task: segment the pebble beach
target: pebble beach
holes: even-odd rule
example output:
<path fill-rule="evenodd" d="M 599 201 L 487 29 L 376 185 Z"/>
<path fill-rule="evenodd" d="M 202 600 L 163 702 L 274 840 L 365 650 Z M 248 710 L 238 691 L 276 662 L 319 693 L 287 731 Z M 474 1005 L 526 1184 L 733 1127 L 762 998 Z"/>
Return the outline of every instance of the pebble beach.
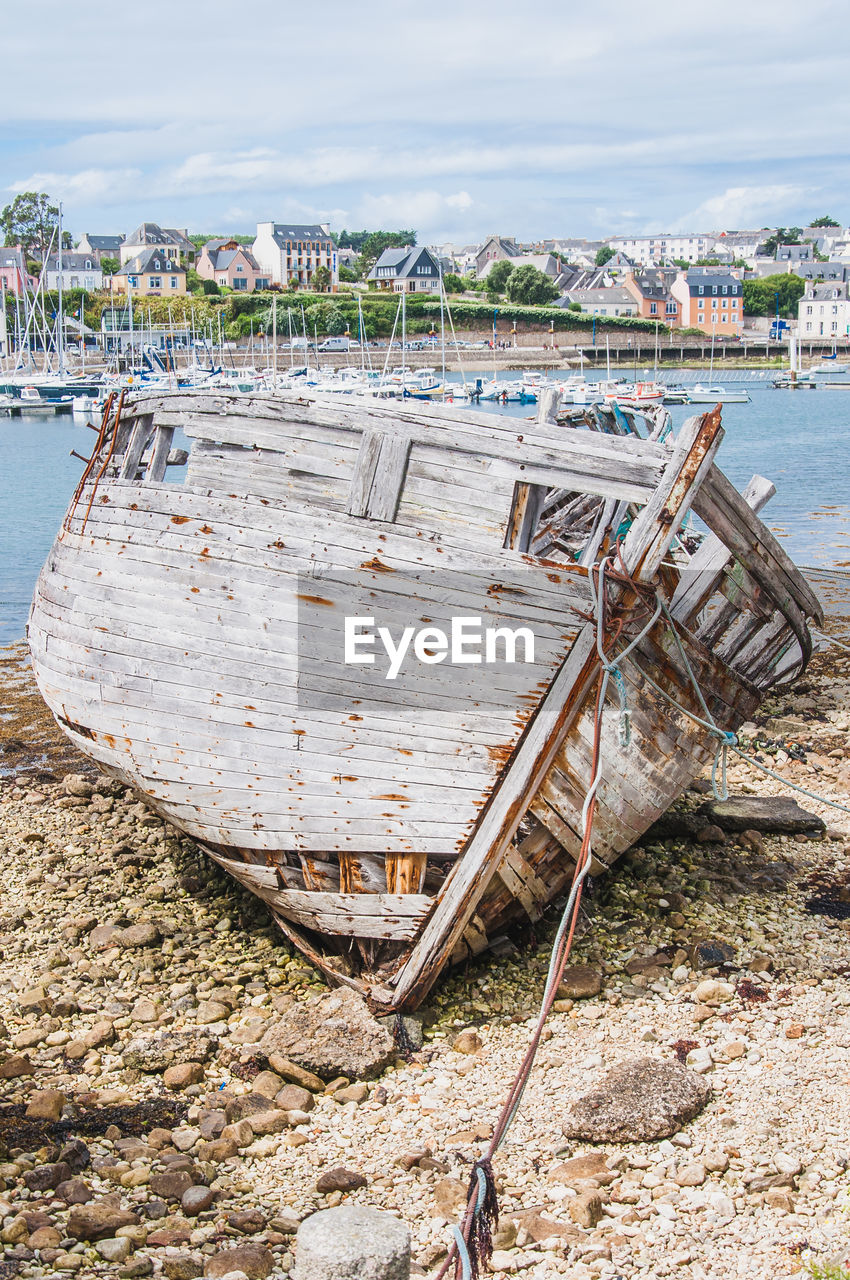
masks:
<path fill-rule="evenodd" d="M 279 933 L 261 906 L 125 788 L 100 774 L 60 736 L 34 689 L 23 645 L 0 650 L 0 1276 L 297 1277 L 295 1232 L 312 1212 L 343 1203 L 368 1205 L 399 1215 L 412 1232 L 412 1274 L 436 1276 L 464 1206 L 471 1165 L 481 1155 L 533 1029 L 558 916 L 557 909 L 489 955 L 444 977 L 400 1038 L 393 1026 L 358 1020 Z M 850 1255 L 850 814 L 797 794 L 812 820 L 784 833 L 767 820 L 735 832 L 712 820 L 707 784 L 702 781 L 585 898 L 579 935 L 519 1113 L 494 1163 L 501 1207 L 489 1275 L 621 1279 L 840 1276 Z M 850 806 L 850 654 L 831 647 L 817 654 L 799 685 L 772 700 L 743 732 L 744 746 L 783 778 Z M 621 1063 L 680 1069 L 696 1099 L 694 1115 L 660 1123 L 626 1098 L 614 1127 L 594 1129 L 582 1100 L 599 1089 L 607 1106 Z M 779 802 L 783 784 L 734 759 L 728 781 L 733 796 Z M 345 1018 L 352 1036 L 299 1054 L 292 1026 L 331 1026 Z M 847 640 L 847 629 L 833 618 L 826 628 Z"/>

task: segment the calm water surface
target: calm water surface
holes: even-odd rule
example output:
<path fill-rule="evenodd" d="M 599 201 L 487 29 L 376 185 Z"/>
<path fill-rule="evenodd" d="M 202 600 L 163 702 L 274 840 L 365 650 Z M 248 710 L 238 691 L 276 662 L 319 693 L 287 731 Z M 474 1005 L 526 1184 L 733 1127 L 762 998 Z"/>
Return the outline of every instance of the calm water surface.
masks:
<path fill-rule="evenodd" d="M 780 391 L 758 383 L 748 385 L 752 399 L 750 404 L 729 404 L 722 413 L 726 435 L 720 450 L 719 463 L 739 488 L 756 472 L 767 476 L 776 484 L 777 494 L 762 514 L 789 553 L 801 565 L 849 569 L 850 559 L 850 391 Z M 67 417 L 41 417 L 33 414 L 20 419 L 0 419 L 0 645 L 22 638 L 33 588 L 81 472 L 82 463 L 68 455 L 72 449 L 88 456 L 93 436 L 85 426 Z M 503 408 L 487 405 L 489 411 L 516 417 L 532 416 L 535 406 L 510 405 Z M 675 429 L 696 410 L 688 406 L 671 407 Z"/>

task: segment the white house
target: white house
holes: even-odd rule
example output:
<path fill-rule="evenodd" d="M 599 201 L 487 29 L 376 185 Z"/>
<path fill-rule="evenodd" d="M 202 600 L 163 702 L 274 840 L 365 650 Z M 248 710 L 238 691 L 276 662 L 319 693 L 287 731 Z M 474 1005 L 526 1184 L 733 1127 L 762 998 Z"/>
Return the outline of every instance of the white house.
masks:
<path fill-rule="evenodd" d="M 616 251 L 622 251 L 636 264 L 644 266 L 657 265 L 663 261 L 682 260 L 693 263 L 708 256 L 713 248 L 717 239 L 716 235 L 695 233 L 684 235 L 678 235 L 670 233 L 659 233 L 649 236 L 627 237 L 611 237 L 607 243 Z"/>
<path fill-rule="evenodd" d="M 63 251 L 62 258 L 62 289 L 82 289 L 86 291 L 100 290 L 103 286 L 103 272 L 97 257 L 91 254 Z M 59 274 L 58 253 L 48 256 L 45 265 L 46 287 L 51 291 L 59 288 Z"/>
<path fill-rule="evenodd" d="M 798 334 L 800 338 L 811 337 L 842 337 L 850 335 L 850 300 L 848 283 L 834 281 L 810 286 L 798 304 Z"/>
<path fill-rule="evenodd" d="M 336 292 L 339 286 L 339 263 L 336 249 L 332 241 L 328 224 L 304 224 L 264 222 L 257 225 L 257 235 L 252 247 L 253 254 L 262 272 L 270 277 L 271 281 L 286 287 L 291 281 L 301 287 L 310 288 L 315 271 L 321 267 L 326 268 L 330 275 L 330 290 Z"/>

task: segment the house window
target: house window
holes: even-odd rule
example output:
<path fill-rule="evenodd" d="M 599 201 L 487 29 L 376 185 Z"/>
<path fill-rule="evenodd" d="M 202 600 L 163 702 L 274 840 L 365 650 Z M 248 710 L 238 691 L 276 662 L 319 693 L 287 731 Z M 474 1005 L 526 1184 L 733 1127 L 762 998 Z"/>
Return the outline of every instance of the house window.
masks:
<path fill-rule="evenodd" d="M 162 280 L 161 282 L 161 277 L 155 276 L 151 276 L 148 281 L 149 287 L 152 288 L 161 288 Z"/>
<path fill-rule="evenodd" d="M 236 271 L 240 273 L 244 273 L 244 267 L 240 264 L 239 263 L 236 267 Z"/>
<path fill-rule="evenodd" d="M 176 289 L 178 286 L 178 278 L 172 275 L 170 278 L 170 282 L 171 288 Z"/>
<path fill-rule="evenodd" d="M 836 321 L 833 321 L 831 325 L 832 332 L 836 332 L 838 328 L 838 325 Z"/>
<path fill-rule="evenodd" d="M 699 294 L 702 295 L 704 294 L 704 286 L 700 285 L 699 288 Z"/>
<path fill-rule="evenodd" d="M 811 305 L 806 306 L 806 314 L 808 315 L 812 315 L 813 309 Z"/>
<path fill-rule="evenodd" d="M 806 330 L 807 332 L 811 332 L 812 328 L 812 323 L 807 321 L 806 326 Z"/>
<path fill-rule="evenodd" d="M 650 314 L 653 315 L 657 314 L 657 304 L 653 301 L 650 305 Z"/>
<path fill-rule="evenodd" d="M 138 287 L 139 281 L 139 277 L 134 275 L 128 275 L 128 282 L 129 286 L 134 288 Z"/>
<path fill-rule="evenodd" d="M 86 290 L 90 290 L 94 289 L 94 276 L 85 276 L 85 286 Z"/>
<path fill-rule="evenodd" d="M 244 278 L 234 278 L 232 285 L 233 289 L 239 291 L 247 291 L 247 280 Z"/>
<path fill-rule="evenodd" d="M 79 288 L 79 277 L 72 275 L 70 278 L 70 288 Z"/>

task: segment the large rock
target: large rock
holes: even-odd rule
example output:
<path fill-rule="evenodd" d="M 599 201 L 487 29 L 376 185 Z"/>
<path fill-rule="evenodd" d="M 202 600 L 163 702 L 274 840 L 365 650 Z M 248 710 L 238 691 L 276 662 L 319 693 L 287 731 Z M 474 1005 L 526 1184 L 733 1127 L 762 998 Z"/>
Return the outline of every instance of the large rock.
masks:
<path fill-rule="evenodd" d="M 114 1237 L 117 1230 L 123 1227 L 138 1225 L 139 1219 L 136 1214 L 102 1202 L 95 1202 L 87 1204 L 77 1204 L 72 1207 L 67 1224 L 67 1236 L 80 1241 L 93 1241 Z"/>
<path fill-rule="evenodd" d="M 730 796 L 726 801 L 711 801 L 700 808 L 706 819 L 726 831 L 741 832 L 749 830 L 794 834 L 825 830 L 825 823 L 820 817 L 801 808 L 794 799 L 784 796 L 761 797 L 749 796 Z"/>
<path fill-rule="evenodd" d="M 698 1075 L 680 1064 L 645 1058 L 626 1062 L 610 1070 L 595 1088 L 572 1104 L 562 1125 L 565 1137 L 595 1142 L 622 1142 L 655 1140 L 671 1136 L 699 1113 L 711 1097 L 711 1087 Z"/>
<path fill-rule="evenodd" d="M 351 989 L 342 988 L 310 999 L 303 1004 L 293 1006 L 267 1030 L 259 1046 L 271 1062 L 272 1055 L 281 1055 L 327 1081 L 343 1075 L 351 1079 L 365 1079 L 377 1076 L 395 1055 L 393 1036 L 369 1011 L 363 999 Z"/>
<path fill-rule="evenodd" d="M 210 1280 L 218 1280 L 233 1271 L 241 1272 L 251 1280 L 263 1280 L 270 1275 L 274 1265 L 274 1256 L 268 1248 L 258 1243 L 246 1243 L 222 1250 L 209 1258 L 205 1263 L 204 1275 Z"/>
<path fill-rule="evenodd" d="M 170 1032 L 153 1036 L 139 1036 L 130 1041 L 122 1054 L 124 1066 L 149 1073 L 161 1072 L 171 1066 L 181 1063 L 203 1063 L 211 1058 L 218 1046 L 218 1040 L 203 1030 L 196 1031 Z"/>
<path fill-rule="evenodd" d="M 361 1206 L 347 1205 L 314 1213 L 300 1225 L 296 1245 L 297 1261 L 292 1274 L 294 1280 L 408 1280 L 410 1273 L 410 1234 L 406 1225 L 392 1214 Z"/>

